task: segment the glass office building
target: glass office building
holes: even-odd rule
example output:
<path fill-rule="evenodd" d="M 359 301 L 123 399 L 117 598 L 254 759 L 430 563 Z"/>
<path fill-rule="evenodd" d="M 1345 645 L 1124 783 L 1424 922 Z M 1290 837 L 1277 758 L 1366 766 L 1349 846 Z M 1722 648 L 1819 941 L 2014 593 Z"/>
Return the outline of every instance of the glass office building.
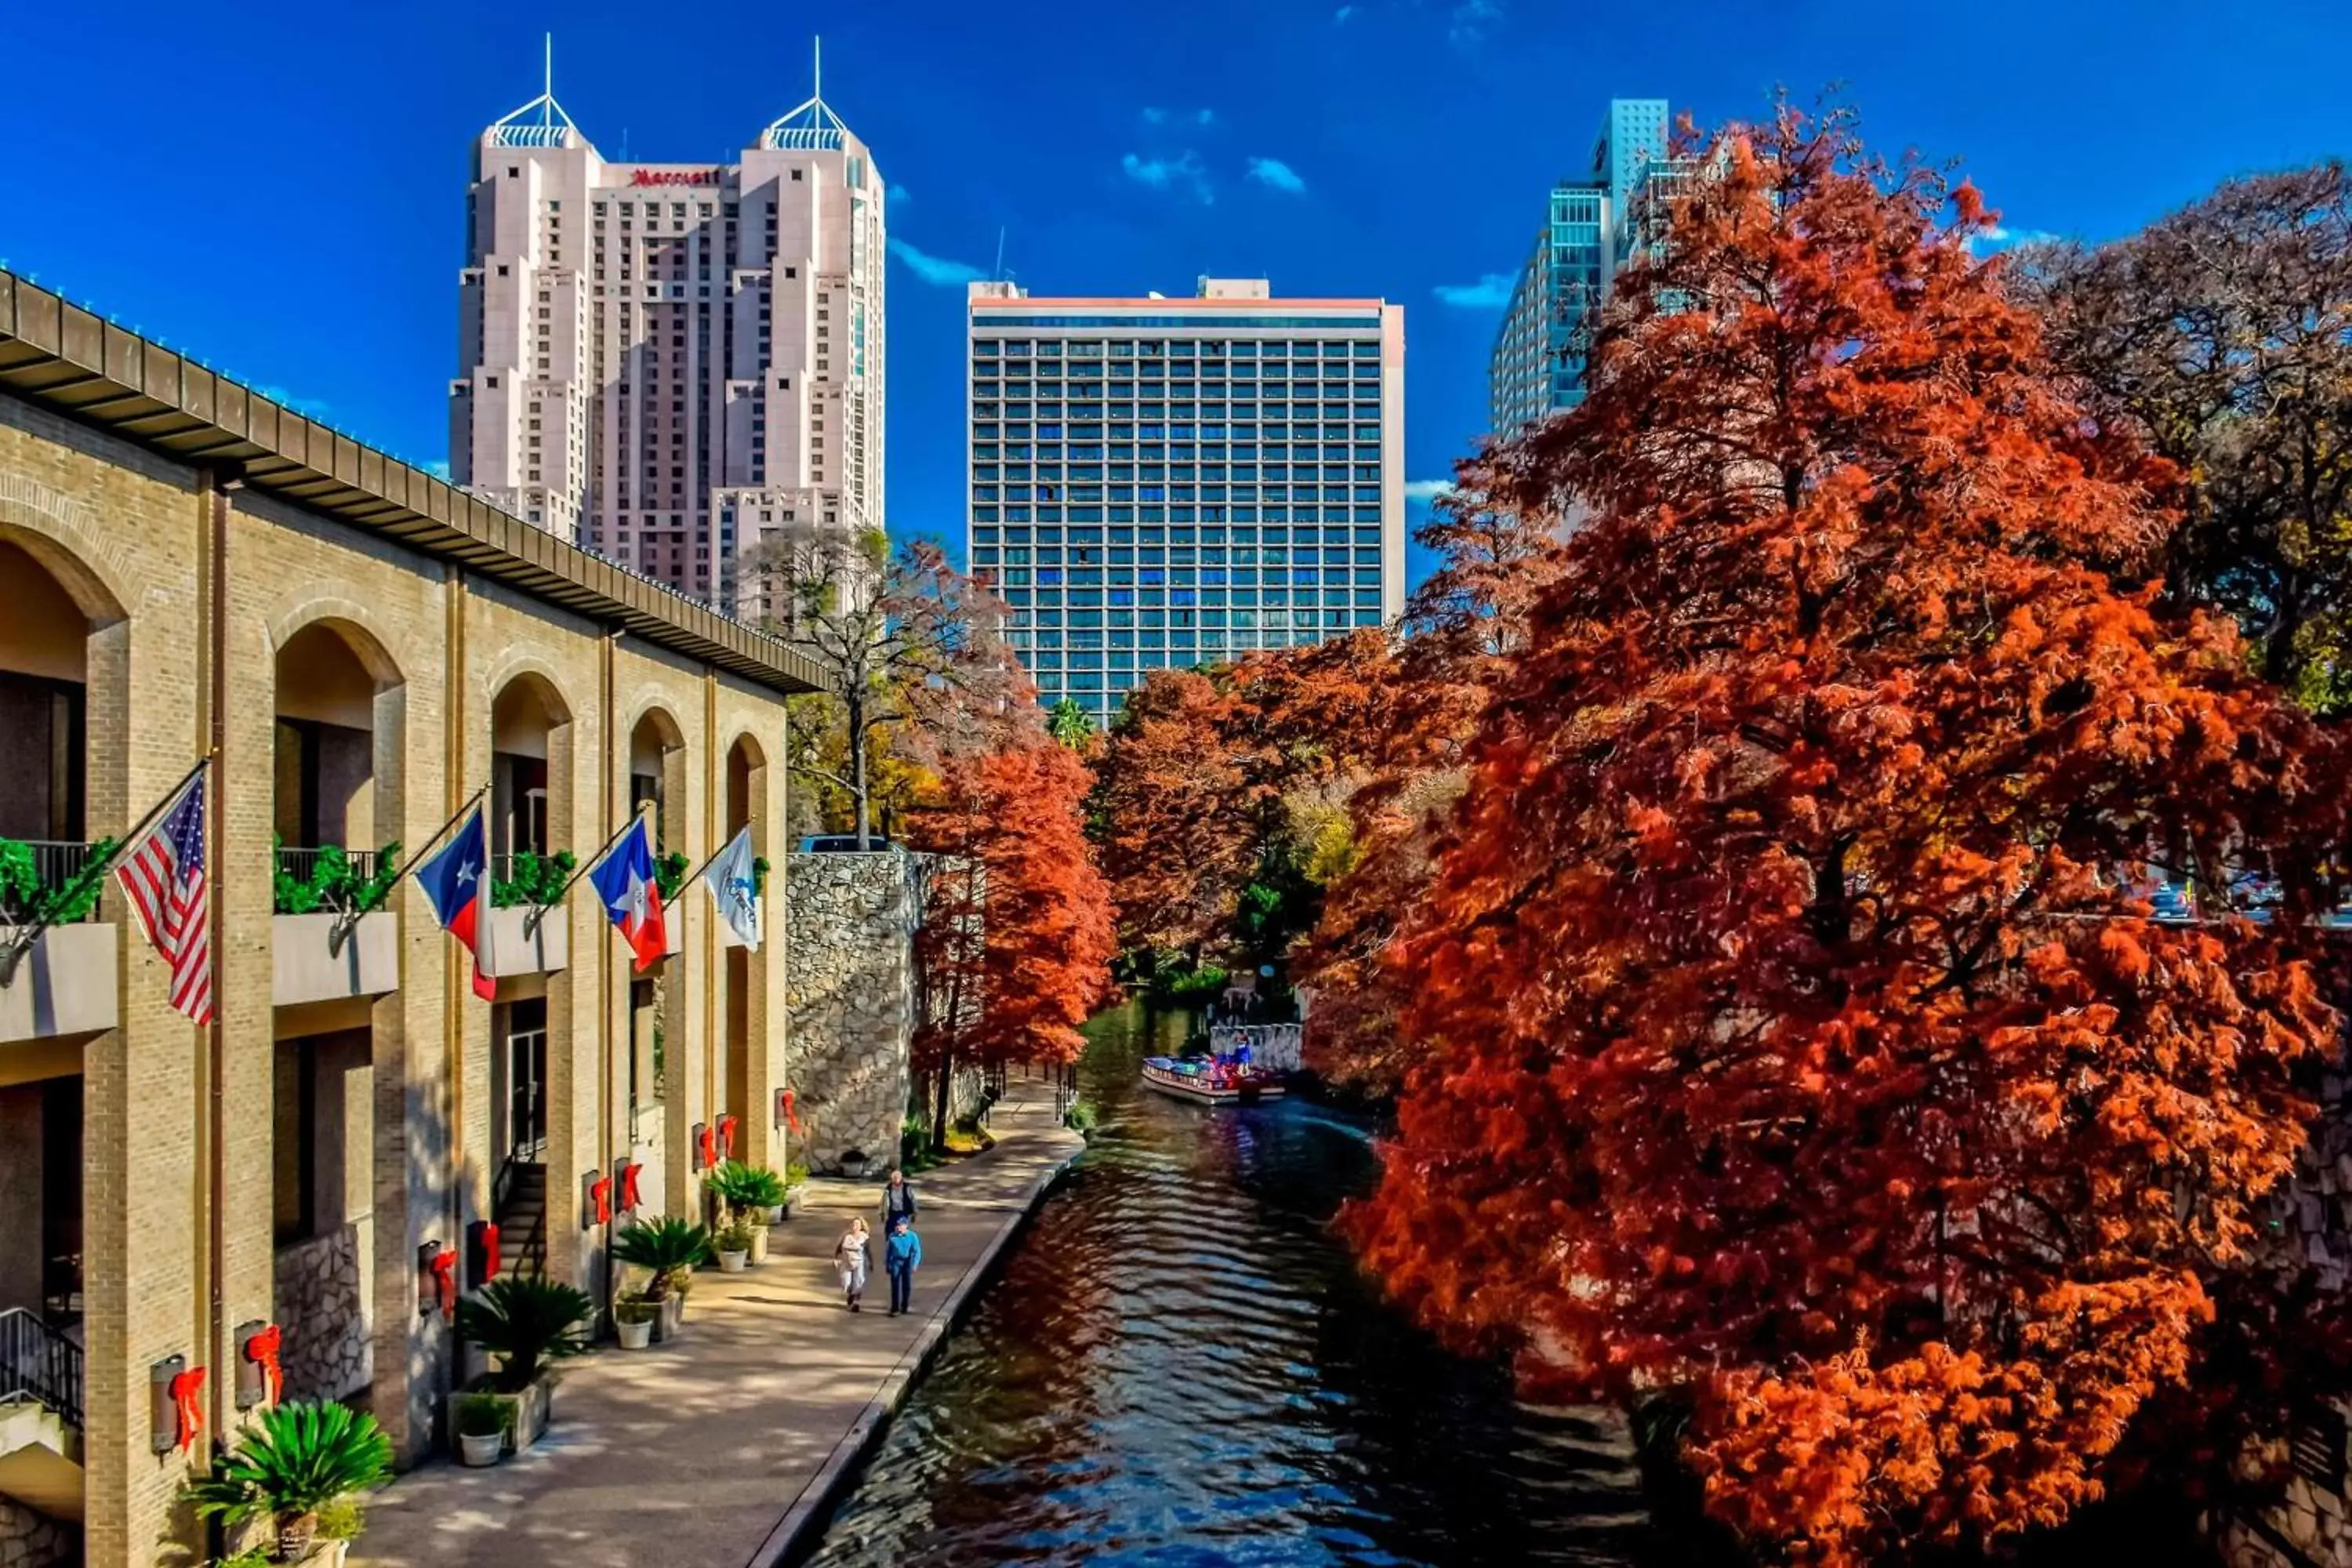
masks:
<path fill-rule="evenodd" d="M 1402 467 L 1402 308 L 1376 300 L 1276 300 L 1264 279 L 1202 279 L 1195 299 L 1030 298 L 1008 281 L 970 285 L 969 563 L 996 584 L 1012 609 L 1011 637 L 1049 707 L 1066 695 L 1103 726 L 1146 671 L 1227 659 L 1254 649 L 1305 643 L 1396 617 L 1404 601 Z"/>
<path fill-rule="evenodd" d="M 1630 258 L 1643 232 L 1645 210 L 1684 176 L 1684 162 L 1669 157 L 1667 101 L 1654 99 L 1612 100 L 1585 179 L 1564 180 L 1549 192 L 1548 216 L 1519 273 L 1491 357 L 1489 379 L 1491 428 L 1504 437 L 1582 399 L 1585 374 L 1583 333 L 1587 316 L 1605 300 L 1611 279 Z"/>

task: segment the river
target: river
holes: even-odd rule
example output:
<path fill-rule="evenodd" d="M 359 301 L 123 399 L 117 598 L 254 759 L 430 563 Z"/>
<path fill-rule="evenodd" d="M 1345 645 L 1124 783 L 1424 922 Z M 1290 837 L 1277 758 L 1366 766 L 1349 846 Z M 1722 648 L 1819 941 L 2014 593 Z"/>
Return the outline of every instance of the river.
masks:
<path fill-rule="evenodd" d="M 998 1563 L 1267 1564 L 1660 1564 L 1675 1560 L 1648 1528 L 1622 1423 L 1600 1411 L 1538 1408 L 1516 1402 L 1498 1370 L 1446 1355 L 1362 1282 L 1328 1222 L 1376 1173 L 1368 1134 L 1352 1121 L 1302 1101 L 1211 1110 L 1142 1089 L 1136 1079 L 1149 1034 L 1165 1049 L 1181 1024 L 1129 1007 L 1094 1021 L 1081 1090 L 1101 1109 L 1102 1123 L 1078 1173 L 1047 1200 L 993 1285 L 902 1411 L 812 1560 L 822 1566 Z"/>

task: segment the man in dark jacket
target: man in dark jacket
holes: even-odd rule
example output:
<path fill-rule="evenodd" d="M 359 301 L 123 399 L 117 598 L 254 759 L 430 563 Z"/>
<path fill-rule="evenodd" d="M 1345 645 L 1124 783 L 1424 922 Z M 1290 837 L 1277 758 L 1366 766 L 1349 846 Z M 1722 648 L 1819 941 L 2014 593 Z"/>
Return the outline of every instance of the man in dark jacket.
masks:
<path fill-rule="evenodd" d="M 902 1170 L 894 1168 L 889 1173 L 883 1198 L 881 1233 L 887 1238 L 895 1221 L 903 1218 L 911 1225 L 918 1212 L 915 1188 L 905 1180 Z"/>
<path fill-rule="evenodd" d="M 921 1260 L 920 1243 L 908 1220 L 902 1216 L 892 1224 L 886 1244 L 885 1264 L 890 1285 L 891 1314 L 897 1315 L 909 1311 L 912 1280 Z"/>

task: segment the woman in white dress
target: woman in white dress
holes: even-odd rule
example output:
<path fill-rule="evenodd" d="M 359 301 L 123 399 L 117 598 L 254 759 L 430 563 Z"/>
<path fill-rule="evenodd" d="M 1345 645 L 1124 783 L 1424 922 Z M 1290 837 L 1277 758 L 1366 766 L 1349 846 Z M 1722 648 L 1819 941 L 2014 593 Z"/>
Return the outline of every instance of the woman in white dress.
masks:
<path fill-rule="evenodd" d="M 845 1292 L 845 1305 L 853 1312 L 861 1310 L 861 1300 L 870 1270 L 872 1257 L 870 1238 L 866 1224 L 863 1216 L 853 1219 L 837 1244 L 835 1257 L 837 1271 Z"/>

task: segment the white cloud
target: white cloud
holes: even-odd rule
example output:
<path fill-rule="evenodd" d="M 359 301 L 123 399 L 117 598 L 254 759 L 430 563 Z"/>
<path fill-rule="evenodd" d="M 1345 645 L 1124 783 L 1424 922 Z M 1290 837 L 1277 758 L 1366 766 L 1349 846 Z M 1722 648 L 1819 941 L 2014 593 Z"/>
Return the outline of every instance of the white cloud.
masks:
<path fill-rule="evenodd" d="M 1498 309 L 1509 303 L 1514 279 L 1508 274 L 1490 273 L 1482 276 L 1476 283 L 1465 285 L 1437 285 L 1433 291 L 1439 301 L 1447 306 L 1465 309 Z"/>
<path fill-rule="evenodd" d="M 291 411 L 315 420 L 324 420 L 331 412 L 331 405 L 323 401 L 299 398 L 281 385 L 264 385 L 254 389 L 262 396 Z"/>
<path fill-rule="evenodd" d="M 445 481 L 450 479 L 450 466 L 446 459 L 428 461 L 421 465 L 425 471 Z"/>
<path fill-rule="evenodd" d="M 1146 107 L 1141 111 L 1141 117 L 1146 123 L 1153 125 L 1187 124 L 1207 127 L 1216 123 L 1213 110 L 1205 107 L 1195 110 L 1171 110 L 1156 107 Z"/>
<path fill-rule="evenodd" d="M 1454 486 L 1451 479 L 1423 479 L 1406 482 L 1402 489 L 1402 495 L 1406 500 L 1418 504 L 1425 504 L 1454 493 Z"/>
<path fill-rule="evenodd" d="M 2036 229 L 2013 230 L 1998 226 L 1971 235 L 1967 239 L 1968 249 L 1976 254 L 2003 250 L 2016 246 L 2046 244 L 2062 241 L 2064 237 L 2050 231 Z"/>
<path fill-rule="evenodd" d="M 1304 178 L 1281 160 L 1252 156 L 1247 161 L 1248 176 L 1279 192 L 1295 195 L 1304 194 L 1307 187 Z"/>
<path fill-rule="evenodd" d="M 1503 0 L 1461 0 L 1452 7 L 1448 20 L 1448 40 L 1458 48 L 1468 48 L 1479 43 L 1504 17 Z"/>
<path fill-rule="evenodd" d="M 1350 5 L 1339 6 L 1334 16 L 1334 25 L 1345 25 L 1356 12 L 1357 6 Z"/>
<path fill-rule="evenodd" d="M 957 287 L 985 277 L 985 269 L 955 260 L 930 256 L 901 238 L 892 237 L 887 242 L 888 249 L 924 282 L 940 287 Z"/>
<path fill-rule="evenodd" d="M 911 193 L 902 184 L 894 183 L 888 185 L 887 192 L 887 203 L 891 205 L 903 205 L 911 199 Z"/>
<path fill-rule="evenodd" d="M 1189 150 L 1177 158 L 1155 157 L 1147 159 L 1132 152 L 1122 156 L 1121 167 L 1129 178 L 1154 190 L 1188 190 L 1205 205 L 1213 202 L 1213 191 L 1195 153 Z"/>

